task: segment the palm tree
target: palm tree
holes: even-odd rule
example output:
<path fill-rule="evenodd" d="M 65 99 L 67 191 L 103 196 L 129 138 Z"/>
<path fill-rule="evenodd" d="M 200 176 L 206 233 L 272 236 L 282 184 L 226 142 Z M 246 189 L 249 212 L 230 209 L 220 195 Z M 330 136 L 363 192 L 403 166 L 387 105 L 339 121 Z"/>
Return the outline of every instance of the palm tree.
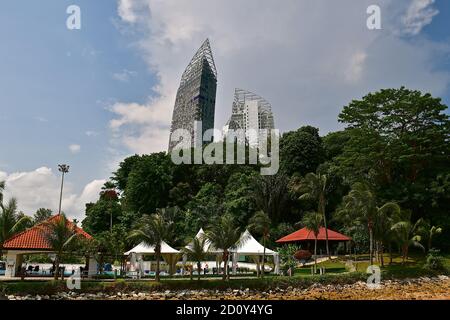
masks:
<path fill-rule="evenodd" d="M 224 267 L 223 280 L 229 279 L 228 267 L 229 249 L 233 249 L 239 247 L 240 243 L 239 242 L 241 235 L 239 227 L 236 227 L 234 223 L 235 219 L 229 214 L 226 214 L 216 219 L 205 231 L 206 238 L 210 241 L 212 246 L 216 249 L 223 250 L 222 259 L 223 264 L 224 262 Z"/>
<path fill-rule="evenodd" d="M 253 230 L 257 233 L 262 235 L 263 244 L 264 250 L 263 248 L 263 253 L 262 268 L 261 277 L 264 277 L 265 267 L 266 248 L 266 244 L 269 238 L 270 234 L 271 221 L 267 213 L 262 211 L 258 211 L 250 218 L 249 223 L 249 230 Z"/>
<path fill-rule="evenodd" d="M 188 246 L 182 249 L 182 251 L 186 253 L 190 258 L 197 262 L 198 276 L 198 281 L 200 281 L 201 269 L 201 261 L 205 260 L 206 255 L 205 246 L 207 240 L 206 238 L 202 236 L 203 237 L 197 238 L 197 237 L 193 239 L 192 240 Z"/>
<path fill-rule="evenodd" d="M 318 213 L 322 215 L 325 229 L 326 247 L 327 256 L 330 258 L 329 244 L 328 237 L 328 231 L 326 215 L 326 208 L 327 176 L 323 174 L 308 173 L 300 182 L 300 185 L 297 186 L 301 193 L 300 200 L 309 199 L 317 200 L 318 204 Z"/>
<path fill-rule="evenodd" d="M 435 226 L 431 226 L 430 228 L 428 224 L 429 229 L 427 230 L 428 242 L 428 246 L 427 251 L 428 253 L 431 249 L 433 238 L 436 235 L 441 233 L 442 232 L 442 228 Z"/>
<path fill-rule="evenodd" d="M 5 181 L 0 181 L 0 206 L 2 206 L 3 200 L 3 194 L 5 187 Z"/>
<path fill-rule="evenodd" d="M 391 259 L 392 263 L 392 257 L 391 244 L 395 238 L 395 233 L 392 229 L 393 225 L 400 220 L 400 215 L 401 209 L 396 203 L 388 202 L 381 207 L 377 209 L 375 216 L 374 227 L 374 239 L 376 240 L 378 249 L 377 252 L 379 256 L 379 261 L 381 262 L 381 266 L 384 266 L 384 250 L 386 244 L 388 246 Z"/>
<path fill-rule="evenodd" d="M 173 221 L 169 219 L 161 213 L 158 213 L 150 215 L 144 215 L 141 219 L 138 225 L 137 229 L 131 231 L 128 237 L 130 239 L 137 242 L 143 242 L 148 246 L 154 246 L 155 255 L 156 261 L 156 274 L 155 279 L 158 283 L 160 280 L 160 268 L 161 250 L 162 242 L 167 240 L 171 238 L 172 234 L 173 225 Z"/>
<path fill-rule="evenodd" d="M 407 212 L 404 220 L 396 223 L 391 228 L 396 234 L 396 238 L 401 248 L 402 252 L 402 265 L 407 261 L 409 248 L 411 246 L 420 247 L 422 250 L 426 250 L 421 243 L 420 245 L 421 237 L 419 234 L 418 236 L 419 229 L 423 223 L 422 218 L 418 220 L 414 223 L 411 222 L 411 213 Z"/>
<path fill-rule="evenodd" d="M 14 235 L 24 230 L 29 223 L 31 223 L 31 218 L 27 216 L 20 216 L 17 212 L 17 202 L 15 198 L 11 198 L 5 206 L 1 201 L 0 204 L 0 257 L 2 254 L 1 250 L 3 243 Z M 0 197 L 1 195 L 1 188 L 0 190 Z"/>
<path fill-rule="evenodd" d="M 318 235 L 322 226 L 322 221 L 323 217 L 322 214 L 315 212 L 309 212 L 304 215 L 304 216 L 302 220 L 302 224 L 309 230 L 313 232 L 315 237 L 314 248 L 314 263 L 315 261 L 314 269 L 316 273 L 317 267 L 317 241 Z"/>
<path fill-rule="evenodd" d="M 347 214 L 353 220 L 366 225 L 369 233 L 369 246 L 370 264 L 373 265 L 373 257 L 374 229 L 378 219 L 389 212 L 398 212 L 401 210 L 395 202 L 388 202 L 379 207 L 378 207 L 375 195 L 365 183 L 355 183 L 348 195 L 343 198 L 343 206 L 341 214 Z"/>
<path fill-rule="evenodd" d="M 43 234 L 45 240 L 55 253 L 56 254 L 55 261 L 55 266 L 54 279 L 57 280 L 59 273 L 59 267 L 60 263 L 63 253 L 69 249 L 69 246 L 76 237 L 77 235 L 74 225 L 71 225 L 64 214 L 59 214 L 56 218 L 42 224 L 41 230 Z"/>

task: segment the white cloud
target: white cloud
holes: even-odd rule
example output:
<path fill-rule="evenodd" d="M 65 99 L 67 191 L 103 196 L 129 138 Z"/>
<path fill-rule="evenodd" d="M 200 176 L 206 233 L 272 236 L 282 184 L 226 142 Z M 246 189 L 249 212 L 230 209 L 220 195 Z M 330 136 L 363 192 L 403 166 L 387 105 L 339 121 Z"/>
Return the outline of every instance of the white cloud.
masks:
<path fill-rule="evenodd" d="M 410 4 L 405 15 L 403 16 L 402 21 L 404 25 L 404 33 L 413 35 L 417 35 L 424 27 L 432 22 L 434 16 L 440 13 L 436 8 L 433 7 L 435 0 L 413 0 Z"/>
<path fill-rule="evenodd" d="M 136 71 L 132 71 L 125 69 L 121 70 L 123 71 L 117 73 L 113 73 L 112 77 L 116 80 L 122 82 L 129 82 L 131 78 L 136 76 L 137 74 L 137 72 Z"/>
<path fill-rule="evenodd" d="M 95 131 L 91 130 L 89 130 L 85 132 L 86 136 L 91 137 L 99 136 L 98 135 L 99 133 Z"/>
<path fill-rule="evenodd" d="M 132 152 L 153 152 L 167 149 L 170 122 L 177 89 L 183 70 L 206 37 L 210 38 L 218 72 L 218 84 L 215 127 L 221 128 L 230 115 L 234 89 L 238 87 L 250 90 L 261 95 L 272 103 L 276 126 L 283 131 L 295 129 L 304 124 L 309 124 L 320 127 L 322 133 L 341 128 L 336 119 L 342 107 L 354 99 L 381 88 L 406 86 L 440 95 L 448 88 L 450 74 L 436 70 L 434 63 L 442 53 L 435 43 L 425 40 L 412 43 L 396 35 L 397 21 L 405 14 L 410 2 L 406 0 L 386 0 L 378 1 L 383 13 L 383 30 L 371 31 L 366 28 L 367 6 L 374 4 L 372 0 L 330 2 L 322 0 L 312 1 L 284 0 L 282 6 L 278 1 L 262 0 L 218 0 L 166 1 L 144 0 L 136 1 L 120 0 L 118 13 L 127 27 L 142 31 L 138 46 L 149 67 L 158 79 L 158 85 L 152 90 L 157 94 L 145 104 L 130 103 L 115 103 L 110 108 L 116 117 L 110 122 L 114 143 L 123 145 Z"/>
<path fill-rule="evenodd" d="M 367 54 L 363 52 L 357 52 L 352 55 L 350 60 L 348 69 L 345 75 L 346 80 L 350 82 L 356 82 L 360 80 L 363 72 L 364 70 L 364 65 L 366 61 L 367 57 Z"/>
<path fill-rule="evenodd" d="M 0 181 L 6 181 L 5 199 L 13 197 L 17 198 L 19 210 L 23 211 L 26 214 L 31 216 L 40 208 L 50 208 L 55 214 L 58 210 L 60 191 L 60 174 L 53 172 L 49 167 L 42 167 L 33 171 L 25 172 L 8 173 L 0 171 Z M 85 214 L 85 204 L 91 202 L 95 202 L 98 198 L 99 193 L 106 180 L 94 180 L 87 184 L 79 195 L 75 191 L 73 186 L 66 178 L 63 194 L 62 209 L 71 219 L 75 218 L 82 220 Z"/>
<path fill-rule="evenodd" d="M 72 154 L 76 154 L 80 152 L 81 150 L 81 146 L 77 144 L 71 144 L 69 147 L 69 149 Z"/>

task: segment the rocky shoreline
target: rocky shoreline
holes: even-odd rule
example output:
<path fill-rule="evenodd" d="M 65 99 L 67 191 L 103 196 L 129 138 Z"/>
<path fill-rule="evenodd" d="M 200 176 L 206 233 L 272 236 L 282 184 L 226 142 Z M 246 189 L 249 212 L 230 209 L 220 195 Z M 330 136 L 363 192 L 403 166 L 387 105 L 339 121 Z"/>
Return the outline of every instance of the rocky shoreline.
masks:
<path fill-rule="evenodd" d="M 390 280 L 383 281 L 378 289 L 369 289 L 366 283 L 362 282 L 344 285 L 327 285 L 315 284 L 305 289 L 290 287 L 286 289 L 277 288 L 265 291 L 258 291 L 249 289 L 220 291 L 216 290 L 187 290 L 155 292 L 132 292 L 102 293 L 91 293 L 61 292 L 54 295 L 34 296 L 30 295 L 20 296 L 11 294 L 4 297 L 9 300 L 418 300 L 441 299 L 450 300 L 450 278 L 446 276 L 441 276 L 432 278 L 424 277 L 416 279 Z"/>

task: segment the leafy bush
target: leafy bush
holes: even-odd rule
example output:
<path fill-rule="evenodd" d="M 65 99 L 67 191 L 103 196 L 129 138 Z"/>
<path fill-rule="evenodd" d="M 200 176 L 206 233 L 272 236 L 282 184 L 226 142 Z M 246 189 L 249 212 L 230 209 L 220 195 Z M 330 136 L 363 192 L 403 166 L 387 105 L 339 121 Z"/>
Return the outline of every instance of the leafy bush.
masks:
<path fill-rule="evenodd" d="M 296 267 L 297 263 L 297 262 L 294 257 L 295 253 L 300 250 L 299 249 L 296 245 L 290 244 L 289 245 L 285 245 L 279 249 L 280 260 L 281 264 L 281 270 L 285 272 L 290 268 L 294 269 Z"/>
<path fill-rule="evenodd" d="M 300 261 L 307 261 L 311 259 L 312 255 L 310 251 L 306 250 L 298 250 L 294 255 L 295 259 L 296 259 Z"/>
<path fill-rule="evenodd" d="M 440 251 L 435 249 L 431 249 L 428 254 L 426 260 L 426 262 L 424 266 L 425 269 L 435 271 L 446 271 L 446 268 L 444 264 L 444 260 L 442 256 L 438 254 Z"/>

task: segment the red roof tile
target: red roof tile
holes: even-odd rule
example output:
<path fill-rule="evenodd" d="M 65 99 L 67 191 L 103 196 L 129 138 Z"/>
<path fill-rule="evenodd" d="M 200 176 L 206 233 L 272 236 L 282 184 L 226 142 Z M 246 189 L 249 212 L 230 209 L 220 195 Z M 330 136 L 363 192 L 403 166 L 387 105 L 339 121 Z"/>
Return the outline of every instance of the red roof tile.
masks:
<path fill-rule="evenodd" d="M 6 241 L 5 241 L 3 245 L 3 249 L 19 249 L 42 250 L 51 250 L 51 248 L 44 238 L 45 230 L 49 228 L 46 227 L 46 223 L 59 220 L 62 215 L 55 215 L 47 220 L 24 231 L 15 235 Z M 91 236 L 80 228 L 75 225 L 74 223 L 67 219 L 67 225 L 75 229 L 75 233 L 79 234 L 88 239 L 92 238 Z"/>
<path fill-rule="evenodd" d="M 312 240 L 316 239 L 314 233 L 306 228 L 303 228 L 299 230 L 280 239 L 275 242 L 279 243 L 299 241 Z M 328 239 L 332 241 L 346 241 L 351 240 L 351 238 L 332 230 L 328 229 Z M 323 226 L 319 231 L 317 239 L 320 240 L 326 240 L 325 229 Z"/>

